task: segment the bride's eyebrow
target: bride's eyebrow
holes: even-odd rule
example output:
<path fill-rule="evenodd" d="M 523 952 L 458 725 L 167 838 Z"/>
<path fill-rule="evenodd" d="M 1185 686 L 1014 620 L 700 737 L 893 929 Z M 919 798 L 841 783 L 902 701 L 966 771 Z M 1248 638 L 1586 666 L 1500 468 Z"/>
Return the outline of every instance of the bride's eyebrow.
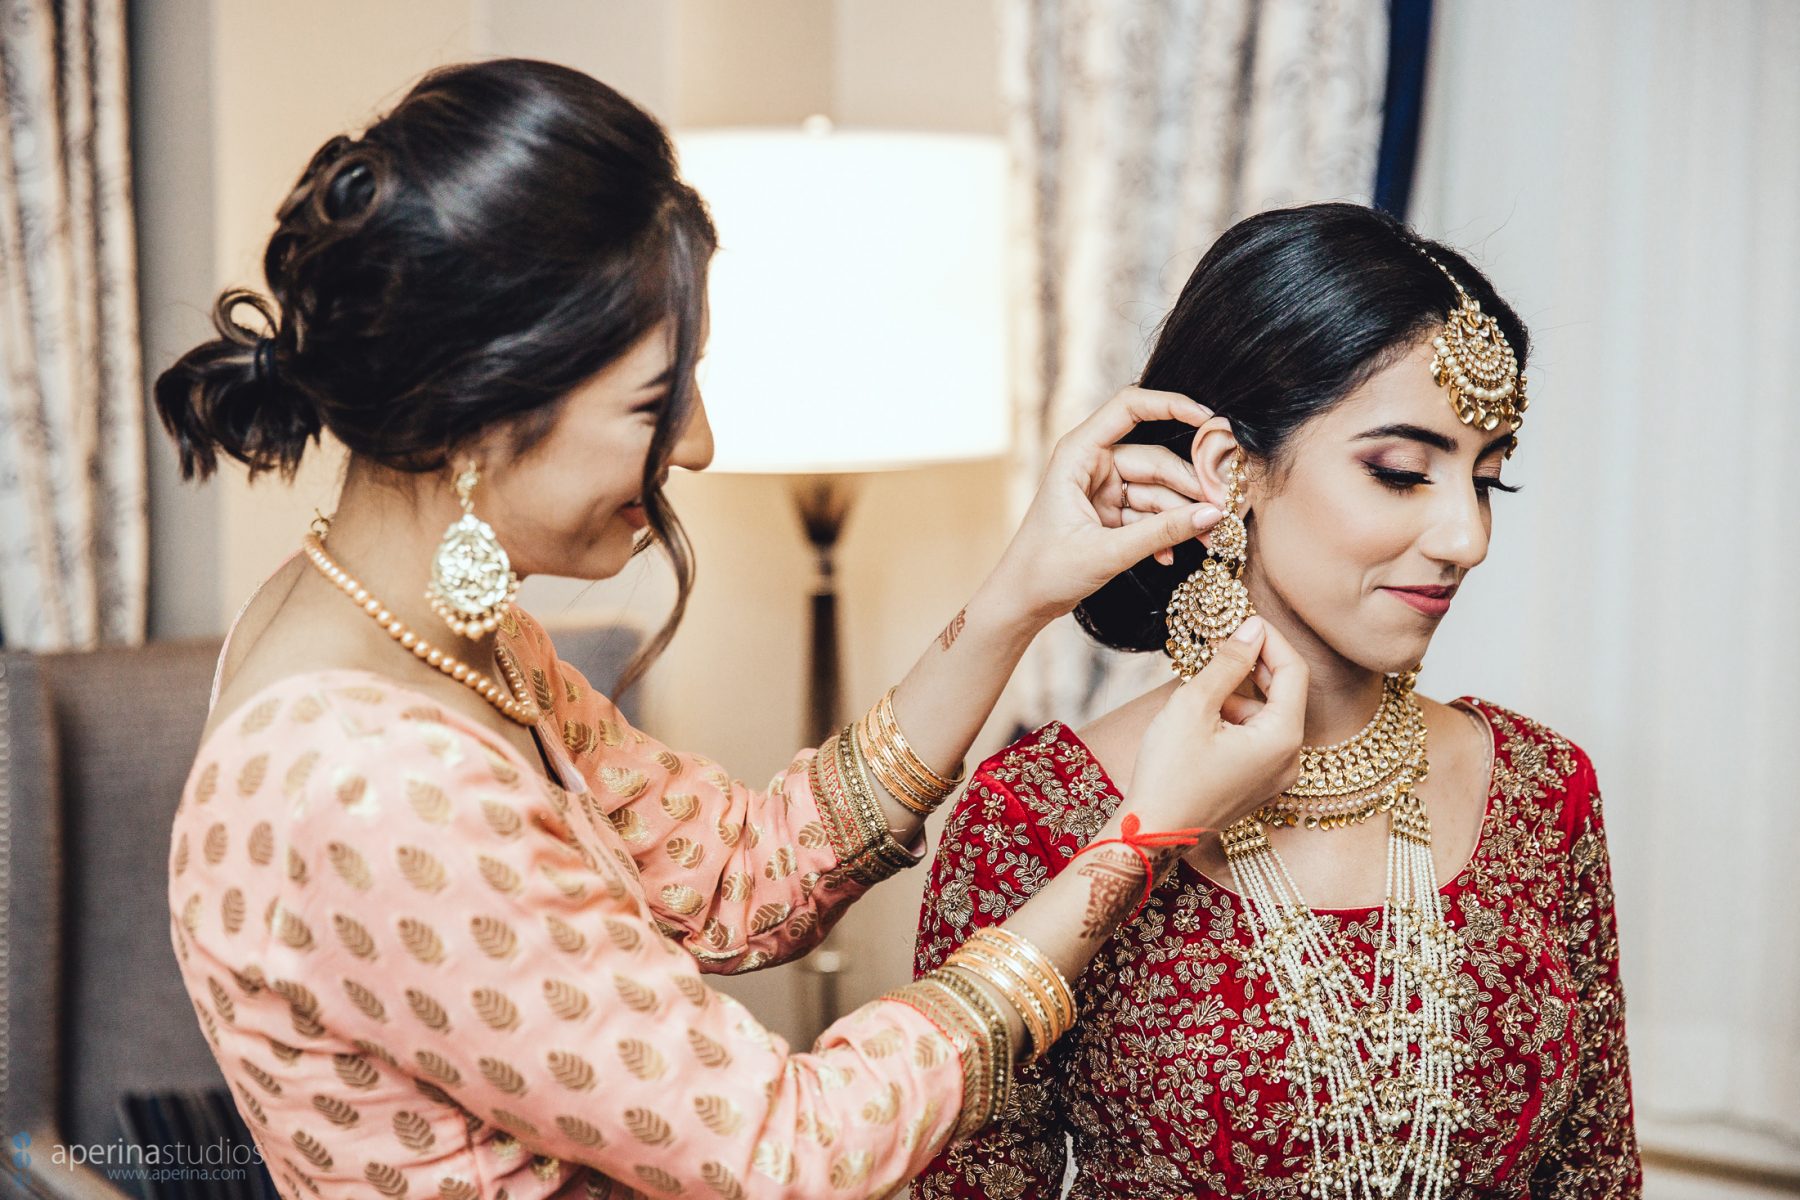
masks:
<path fill-rule="evenodd" d="M 1414 441 L 1447 453 L 1455 454 L 1460 446 L 1455 438 L 1425 427 L 1407 423 L 1393 423 L 1374 428 L 1356 436 L 1352 441 L 1375 440 L 1398 438 Z"/>

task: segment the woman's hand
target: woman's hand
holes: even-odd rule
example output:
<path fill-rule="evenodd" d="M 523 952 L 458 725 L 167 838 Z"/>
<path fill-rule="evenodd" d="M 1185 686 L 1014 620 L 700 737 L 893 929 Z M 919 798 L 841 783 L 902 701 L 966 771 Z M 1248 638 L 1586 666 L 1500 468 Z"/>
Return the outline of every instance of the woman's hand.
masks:
<path fill-rule="evenodd" d="M 1274 628 L 1258 617 L 1250 617 L 1232 638 L 1219 645 L 1206 667 L 1175 689 L 1144 732 L 1124 809 L 1137 812 L 1144 827 L 1151 831 L 1195 827 L 1220 831 L 1291 785 L 1297 776 L 1308 683 L 1306 664 Z M 1260 703 L 1234 694 L 1252 673 L 1264 697 Z"/>
<path fill-rule="evenodd" d="M 1024 609 L 1029 618 L 1043 624 L 1065 613 L 1116 575 L 1148 557 L 1171 564 L 1173 547 L 1210 529 L 1221 517 L 1214 505 L 1195 502 L 1202 494 L 1190 462 L 1164 446 L 1117 444 L 1134 426 L 1145 421 L 1177 420 L 1198 427 L 1213 415 L 1205 407 L 1174 393 L 1127 387 L 1058 441 L 1038 490 L 990 582 Z"/>

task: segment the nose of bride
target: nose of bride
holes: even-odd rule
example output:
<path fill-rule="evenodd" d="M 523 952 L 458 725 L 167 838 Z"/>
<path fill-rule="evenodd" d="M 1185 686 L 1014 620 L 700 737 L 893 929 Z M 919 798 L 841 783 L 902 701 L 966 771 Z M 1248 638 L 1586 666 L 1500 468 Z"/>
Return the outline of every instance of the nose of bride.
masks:
<path fill-rule="evenodd" d="M 713 434 L 701 393 L 696 386 L 693 397 L 693 403 L 685 425 L 672 449 L 670 464 L 692 471 L 703 470 L 713 460 L 715 449 Z"/>

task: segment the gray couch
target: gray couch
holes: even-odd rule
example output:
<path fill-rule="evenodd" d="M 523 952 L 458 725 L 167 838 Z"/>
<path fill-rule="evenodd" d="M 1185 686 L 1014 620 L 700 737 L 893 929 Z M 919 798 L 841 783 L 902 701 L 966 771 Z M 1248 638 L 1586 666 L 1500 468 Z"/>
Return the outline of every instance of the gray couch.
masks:
<path fill-rule="evenodd" d="M 165 1190 L 109 1180 L 103 1169 L 70 1169 L 51 1162 L 54 1146 L 121 1143 L 120 1103 L 127 1094 L 214 1089 L 223 1084 L 180 980 L 170 943 L 166 891 L 169 826 L 203 723 L 217 641 L 199 641 L 76 654 L 0 653 L 0 1017 L 0 1131 L 7 1139 L 8 1162 L 0 1163 L 0 1194 L 114 1200 L 128 1195 L 201 1197 L 228 1193 L 195 1185 Z M 558 651 L 604 691 L 640 642 L 633 630 L 610 628 L 556 631 Z"/>

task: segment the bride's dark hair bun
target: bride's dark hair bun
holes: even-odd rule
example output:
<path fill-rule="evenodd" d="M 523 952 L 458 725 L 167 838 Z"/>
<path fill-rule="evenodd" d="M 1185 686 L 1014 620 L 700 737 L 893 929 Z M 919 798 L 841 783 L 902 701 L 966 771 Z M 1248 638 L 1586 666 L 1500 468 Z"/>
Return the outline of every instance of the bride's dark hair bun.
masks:
<path fill-rule="evenodd" d="M 1443 319 L 1458 300 L 1452 285 L 1424 253 L 1434 255 L 1499 323 L 1524 370 L 1530 345 L 1526 328 L 1483 273 L 1458 251 L 1423 237 L 1380 210 L 1348 203 L 1326 203 L 1258 213 L 1232 226 L 1215 242 L 1194 270 L 1162 327 L 1140 381 L 1142 387 L 1185 394 L 1230 420 L 1238 442 L 1256 458 L 1274 463 L 1302 424 L 1337 403 Z M 1090 595 L 1074 612 L 1080 625 L 1101 644 L 1127 651 L 1161 651 L 1166 641 L 1166 608 L 1177 585 L 1200 566 L 1206 554 L 1197 541 L 1177 546 L 1172 567 L 1147 559 Z M 1193 428 L 1178 421 L 1137 425 L 1126 441 L 1166 445 L 1185 456 L 1191 451 Z"/>
<path fill-rule="evenodd" d="M 280 207 L 262 262 L 268 295 L 232 288 L 214 305 L 215 338 L 189 351 L 155 381 L 154 404 L 176 443 L 184 475 L 206 477 L 225 456 L 262 471 L 293 474 L 309 444 L 327 430 L 353 453 L 404 471 L 436 470 L 451 451 L 496 425 L 509 429 L 519 452 L 549 430 L 561 399 L 666 320 L 675 333 L 674 381 L 651 456 L 665 455 L 689 408 L 713 230 L 701 199 L 679 179 L 670 142 L 655 120 L 611 89 L 582 73 L 549 63 L 514 58 L 449 67 L 427 74 L 392 110 L 359 137 L 336 136 L 319 148 Z M 650 463 L 645 478 L 660 479 L 661 462 Z"/>

